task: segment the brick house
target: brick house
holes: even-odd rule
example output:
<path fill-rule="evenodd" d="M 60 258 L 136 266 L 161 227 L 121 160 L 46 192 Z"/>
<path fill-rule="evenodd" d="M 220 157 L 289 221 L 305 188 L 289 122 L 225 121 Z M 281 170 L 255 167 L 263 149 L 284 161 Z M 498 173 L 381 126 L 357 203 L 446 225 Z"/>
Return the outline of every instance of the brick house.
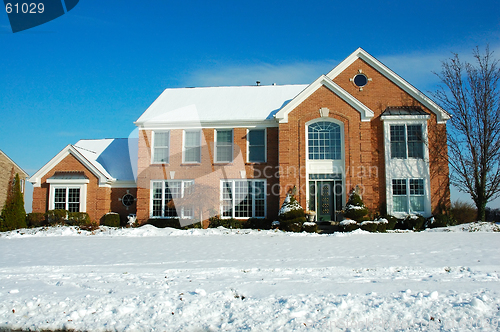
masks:
<path fill-rule="evenodd" d="M 28 174 L 21 168 L 0 149 L 0 211 L 2 210 L 4 205 L 7 198 L 7 194 L 9 185 L 9 181 L 13 179 L 16 173 L 20 175 L 19 176 L 21 181 L 21 190 L 24 194 L 25 181 L 28 176 Z"/>
<path fill-rule="evenodd" d="M 368 208 L 398 216 L 414 213 L 430 216 L 449 204 L 449 178 L 447 161 L 446 124 L 449 115 L 430 99 L 362 49 L 358 49 L 327 74 L 306 85 L 222 87 L 166 89 L 135 123 L 138 128 L 138 143 L 135 185 L 129 176 L 127 189 L 137 200 L 133 207 L 139 221 L 144 222 L 152 218 L 180 218 L 194 221 L 216 215 L 226 218 L 275 218 L 288 191 L 295 187 L 297 199 L 304 208 L 316 211 L 318 220 L 339 221 L 350 191 L 357 187 Z M 83 164 L 81 158 L 75 158 L 73 149 L 83 154 L 77 147 L 80 143 L 65 149 L 65 156 L 52 161 L 30 179 L 35 180 L 34 209 L 42 210 L 53 207 L 50 189 L 57 179 L 55 172 L 80 171 L 90 180 L 90 176 L 78 163 Z M 107 209 L 115 208 L 120 194 L 113 196 L 114 181 L 109 182 L 99 194 L 92 194 L 100 185 L 98 180 L 93 188 L 87 188 L 86 210 L 97 218 Z"/>

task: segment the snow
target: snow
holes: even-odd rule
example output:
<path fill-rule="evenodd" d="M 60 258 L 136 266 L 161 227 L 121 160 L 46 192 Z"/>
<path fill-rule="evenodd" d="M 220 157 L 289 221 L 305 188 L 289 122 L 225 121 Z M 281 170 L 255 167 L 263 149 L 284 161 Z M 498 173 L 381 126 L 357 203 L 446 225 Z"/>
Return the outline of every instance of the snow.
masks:
<path fill-rule="evenodd" d="M 275 113 L 309 85 L 272 85 L 270 86 L 239 86 L 166 89 L 140 117 L 135 124 L 142 124 L 165 123 L 169 124 L 182 123 L 199 123 L 218 121 L 219 125 L 225 121 L 264 121 L 272 118 Z"/>
<path fill-rule="evenodd" d="M 100 331 L 199 331 L 278 330 L 357 331 L 432 330 L 453 331 L 478 330 L 489 331 L 498 330 L 500 319 L 500 234 L 486 223 L 444 228 L 448 231 L 429 230 L 422 232 L 390 233 L 369 233 L 361 231 L 325 235 L 276 231 L 216 229 L 159 229 L 149 226 L 127 229 L 102 228 L 92 233 L 73 227 L 25 229 L 0 234 L 0 328 L 32 330 L 65 329 Z"/>

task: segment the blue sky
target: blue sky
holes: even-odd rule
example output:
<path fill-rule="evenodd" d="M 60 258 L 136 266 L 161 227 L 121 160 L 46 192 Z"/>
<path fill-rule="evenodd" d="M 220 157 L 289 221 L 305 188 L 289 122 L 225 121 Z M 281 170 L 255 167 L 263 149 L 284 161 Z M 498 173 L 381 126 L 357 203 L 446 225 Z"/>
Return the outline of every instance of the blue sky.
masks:
<path fill-rule="evenodd" d="M 356 49 L 362 47 L 423 92 L 434 91 L 439 80 L 431 71 L 439 71 L 441 62 L 456 52 L 469 59 L 474 46 L 484 48 L 488 43 L 500 58 L 500 14 L 497 1 L 313 1 L 164 1 L 154 0 L 142 2 L 80 0 L 79 4 L 68 13 L 48 23 L 16 34 L 12 33 L 6 12 L 0 14 L 0 148 L 31 175 L 68 144 L 74 144 L 80 139 L 127 137 L 136 127 L 132 124 L 165 88 L 194 86 L 235 85 L 253 85 L 258 80 L 265 84 L 309 83 L 322 74 L 326 73 Z M 32 197 L 27 192 L 28 210 Z M 494 202 L 491 207 L 500 207 L 500 203 Z"/>

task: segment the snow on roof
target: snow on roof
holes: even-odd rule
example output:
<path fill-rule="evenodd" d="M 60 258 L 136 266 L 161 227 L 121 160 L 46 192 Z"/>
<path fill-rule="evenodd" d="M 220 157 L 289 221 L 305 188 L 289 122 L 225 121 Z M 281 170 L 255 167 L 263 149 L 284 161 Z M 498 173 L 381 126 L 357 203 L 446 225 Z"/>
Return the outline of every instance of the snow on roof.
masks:
<path fill-rule="evenodd" d="M 245 86 L 188 88 L 166 89 L 141 116 L 136 122 L 137 125 L 197 122 L 201 123 L 206 122 L 253 121 L 260 121 L 273 119 L 274 114 L 309 85 L 272 85 L 270 86 Z"/>
<path fill-rule="evenodd" d="M 129 147 L 137 149 L 138 148 L 137 144 L 129 144 L 129 139 L 123 138 L 117 139 L 109 139 L 81 140 L 72 146 L 79 152 L 102 173 L 109 178 L 113 178 L 119 181 L 134 181 L 134 177 L 133 166 L 130 154 L 136 154 L 136 151 L 131 151 Z"/>

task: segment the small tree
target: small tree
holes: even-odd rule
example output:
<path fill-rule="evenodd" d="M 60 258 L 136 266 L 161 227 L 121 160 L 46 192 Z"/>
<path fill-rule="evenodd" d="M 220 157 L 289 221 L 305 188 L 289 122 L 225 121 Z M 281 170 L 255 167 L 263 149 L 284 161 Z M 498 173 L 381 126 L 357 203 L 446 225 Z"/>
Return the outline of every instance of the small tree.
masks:
<path fill-rule="evenodd" d="M 345 217 L 358 221 L 362 221 L 363 217 L 367 215 L 368 211 L 363 202 L 358 192 L 357 186 L 351 193 L 345 208 Z"/>
<path fill-rule="evenodd" d="M 452 116 L 448 130 L 449 163 L 452 169 L 450 180 L 460 191 L 470 194 L 477 208 L 477 219 L 485 221 L 485 210 L 487 202 L 498 197 L 500 192 L 500 90 L 498 85 L 500 80 L 500 68 L 498 68 L 498 60 L 494 60 L 488 46 L 484 55 L 480 53 L 478 47 L 472 52 L 476 63 L 462 62 L 457 54 L 442 63 L 441 73 L 437 74 L 444 86 L 440 86 L 434 96 Z"/>
<path fill-rule="evenodd" d="M 24 207 L 24 202 L 23 195 L 21 191 L 20 179 L 19 174 L 16 174 L 15 177 L 11 177 L 8 188 L 7 197 L 6 201 L 1 213 L 1 220 L 0 231 L 6 231 L 26 227 L 26 213 Z"/>

